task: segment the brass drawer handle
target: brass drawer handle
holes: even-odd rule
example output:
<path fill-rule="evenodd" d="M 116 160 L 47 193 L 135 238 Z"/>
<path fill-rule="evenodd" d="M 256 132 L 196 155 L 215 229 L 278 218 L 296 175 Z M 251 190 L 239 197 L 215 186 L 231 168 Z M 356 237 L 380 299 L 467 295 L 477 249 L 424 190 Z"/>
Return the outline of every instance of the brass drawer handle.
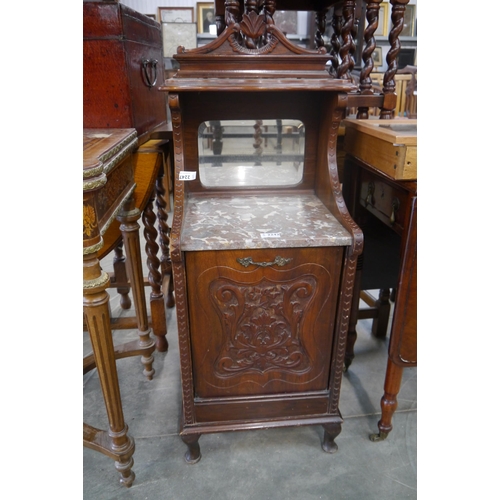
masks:
<path fill-rule="evenodd" d="M 393 224 L 395 223 L 396 219 L 396 212 L 399 210 L 400 206 L 400 201 L 398 198 L 394 198 L 392 202 L 392 210 L 390 218 L 390 223 Z"/>
<path fill-rule="evenodd" d="M 368 192 L 367 196 L 365 200 L 365 205 L 374 205 L 373 196 L 375 188 L 375 184 L 373 182 L 369 182 L 368 187 Z"/>
<path fill-rule="evenodd" d="M 244 266 L 245 268 L 250 265 L 254 265 L 262 267 L 268 267 L 274 265 L 281 267 L 285 265 L 290 262 L 293 258 L 284 258 L 277 255 L 273 262 L 254 262 L 252 257 L 240 258 L 236 258 L 237 262 Z"/>

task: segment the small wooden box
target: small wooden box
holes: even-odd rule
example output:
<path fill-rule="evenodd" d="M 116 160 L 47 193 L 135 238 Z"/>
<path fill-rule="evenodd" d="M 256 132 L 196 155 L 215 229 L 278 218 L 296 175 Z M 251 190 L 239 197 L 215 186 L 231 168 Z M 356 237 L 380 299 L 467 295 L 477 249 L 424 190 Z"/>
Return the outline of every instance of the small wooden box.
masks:
<path fill-rule="evenodd" d="M 344 120 L 346 131 L 344 148 L 346 152 L 356 157 L 394 179 L 399 180 L 417 180 L 417 119 L 372 120 L 348 119 Z"/>

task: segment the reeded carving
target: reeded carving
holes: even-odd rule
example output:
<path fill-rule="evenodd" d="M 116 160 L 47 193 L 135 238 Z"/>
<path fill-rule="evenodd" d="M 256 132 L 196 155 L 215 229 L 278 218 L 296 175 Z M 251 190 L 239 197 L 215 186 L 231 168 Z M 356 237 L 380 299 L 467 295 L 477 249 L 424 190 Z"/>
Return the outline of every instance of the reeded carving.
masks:
<path fill-rule="evenodd" d="M 237 284 L 227 279 L 221 278 L 213 281 L 209 287 L 211 299 L 220 318 L 226 338 L 225 343 L 215 363 L 215 373 L 222 378 L 250 371 L 264 373 L 270 370 L 276 370 L 297 373 L 303 373 L 311 368 L 310 360 L 301 340 L 304 317 L 317 288 L 317 280 L 312 276 L 306 276 L 297 280 L 283 283 L 275 283 L 264 278 L 257 284 Z"/>

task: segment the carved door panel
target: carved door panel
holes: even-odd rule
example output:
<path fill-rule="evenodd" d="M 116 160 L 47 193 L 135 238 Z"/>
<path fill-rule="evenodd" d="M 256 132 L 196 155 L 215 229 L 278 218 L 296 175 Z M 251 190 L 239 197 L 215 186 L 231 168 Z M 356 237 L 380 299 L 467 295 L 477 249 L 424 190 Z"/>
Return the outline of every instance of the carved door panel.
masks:
<path fill-rule="evenodd" d="M 335 316 L 337 303 L 343 247 L 301 249 L 272 249 L 225 251 L 186 252 L 186 262 L 195 398 L 293 393 L 328 390 Z"/>

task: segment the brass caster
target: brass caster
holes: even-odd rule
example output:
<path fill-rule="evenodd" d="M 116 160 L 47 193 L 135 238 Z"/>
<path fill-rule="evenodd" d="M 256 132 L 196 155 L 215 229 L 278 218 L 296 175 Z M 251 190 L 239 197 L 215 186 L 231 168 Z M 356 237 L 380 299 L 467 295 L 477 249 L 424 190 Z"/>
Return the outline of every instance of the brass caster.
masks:
<path fill-rule="evenodd" d="M 388 433 L 384 432 L 380 432 L 376 434 L 370 434 L 369 437 L 370 441 L 374 442 L 378 442 L 382 441 L 386 439 L 388 435 Z"/>

